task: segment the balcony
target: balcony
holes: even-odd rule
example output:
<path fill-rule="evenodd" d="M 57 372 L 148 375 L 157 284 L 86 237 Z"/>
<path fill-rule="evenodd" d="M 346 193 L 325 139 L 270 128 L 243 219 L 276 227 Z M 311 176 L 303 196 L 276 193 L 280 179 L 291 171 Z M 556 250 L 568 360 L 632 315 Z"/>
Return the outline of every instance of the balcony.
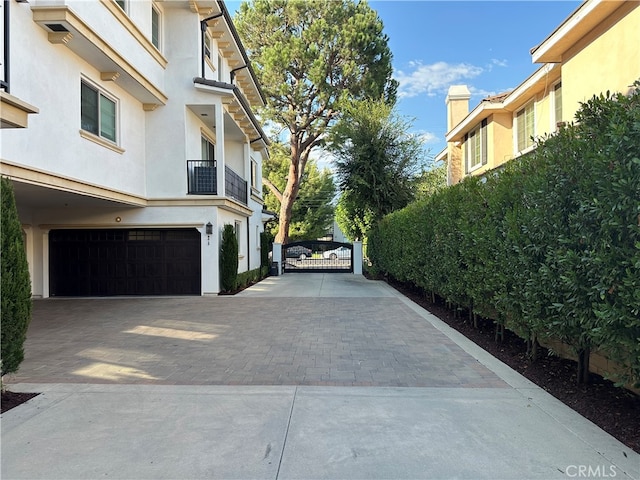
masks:
<path fill-rule="evenodd" d="M 187 163 L 188 187 L 188 194 L 211 195 L 217 195 L 217 166 L 215 160 L 188 160 Z"/>
<path fill-rule="evenodd" d="M 247 205 L 247 182 L 239 175 L 226 165 L 225 168 L 225 192 L 226 196 L 230 197 L 246 205 Z"/>
<path fill-rule="evenodd" d="M 188 194 L 201 195 L 217 195 L 217 162 L 214 160 L 187 160 Z M 229 167 L 225 165 L 225 195 L 247 206 L 248 197 L 247 194 L 247 181 L 235 172 Z"/>

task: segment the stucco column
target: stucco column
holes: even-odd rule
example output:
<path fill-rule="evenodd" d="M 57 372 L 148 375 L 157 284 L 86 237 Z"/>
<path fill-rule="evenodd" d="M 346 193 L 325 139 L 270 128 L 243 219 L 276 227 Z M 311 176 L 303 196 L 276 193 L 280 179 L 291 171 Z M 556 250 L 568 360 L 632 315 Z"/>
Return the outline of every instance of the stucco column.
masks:
<path fill-rule="evenodd" d="M 222 197 L 226 196 L 225 187 L 225 173 L 224 134 L 224 109 L 221 101 L 216 101 L 214 106 L 215 126 L 215 156 L 217 164 L 217 195 Z"/>
<path fill-rule="evenodd" d="M 353 242 L 353 273 L 357 275 L 362 275 L 363 271 L 363 245 L 361 241 Z"/>
<path fill-rule="evenodd" d="M 272 260 L 273 262 L 277 262 L 278 266 L 278 275 L 282 275 L 282 244 L 278 243 L 273 243 L 272 252 Z"/>
<path fill-rule="evenodd" d="M 42 298 L 47 298 L 50 296 L 49 273 L 49 229 L 42 231 L 42 256 L 43 254 L 42 263 L 42 281 L 43 285 Z"/>

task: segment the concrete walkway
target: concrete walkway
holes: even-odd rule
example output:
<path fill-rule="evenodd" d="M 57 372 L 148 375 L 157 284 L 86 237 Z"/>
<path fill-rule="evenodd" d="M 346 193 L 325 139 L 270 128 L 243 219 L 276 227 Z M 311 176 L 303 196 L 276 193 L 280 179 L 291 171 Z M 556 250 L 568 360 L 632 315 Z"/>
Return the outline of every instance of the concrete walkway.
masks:
<path fill-rule="evenodd" d="M 460 478 L 477 479 L 640 478 L 640 456 L 383 283 L 348 274 L 290 274 L 270 278 L 233 297 L 58 299 L 36 301 L 26 347 L 26 360 L 10 382 L 10 390 L 42 392 L 37 398 L 2 415 L 1 478 L 87 479 L 100 478 L 143 479 L 235 478 L 240 479 L 423 479 Z"/>

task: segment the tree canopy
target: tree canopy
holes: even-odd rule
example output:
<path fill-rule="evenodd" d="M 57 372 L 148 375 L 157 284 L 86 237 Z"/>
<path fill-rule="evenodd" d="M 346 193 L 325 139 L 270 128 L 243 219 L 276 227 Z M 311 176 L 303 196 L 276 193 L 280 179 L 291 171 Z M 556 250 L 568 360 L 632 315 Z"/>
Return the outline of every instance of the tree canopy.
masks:
<path fill-rule="evenodd" d="M 276 241 L 284 244 L 288 239 L 293 204 L 298 194 L 310 153 L 314 147 L 321 145 L 329 127 L 337 120 L 348 100 L 362 98 L 381 98 L 390 103 L 394 103 L 398 83 L 392 79 L 391 53 L 382 23 L 377 14 L 365 1 L 343 0 L 256 0 L 242 3 L 234 20 L 266 97 L 267 105 L 260 113 L 263 118 L 288 131 L 291 156 L 286 186 L 282 192 L 279 229 Z"/>
<path fill-rule="evenodd" d="M 374 221 L 393 211 L 403 208 L 413 200 L 416 193 L 417 177 L 424 163 L 425 153 L 422 142 L 417 136 L 408 133 L 412 123 L 397 114 L 393 107 L 381 101 L 371 100 L 353 101 L 345 110 L 345 115 L 333 130 L 330 137 L 329 148 L 335 155 L 336 173 L 340 190 L 349 197 L 341 203 L 341 208 L 347 209 L 349 216 L 359 218 L 354 222 L 366 228 Z M 359 233 L 366 236 L 366 230 Z"/>

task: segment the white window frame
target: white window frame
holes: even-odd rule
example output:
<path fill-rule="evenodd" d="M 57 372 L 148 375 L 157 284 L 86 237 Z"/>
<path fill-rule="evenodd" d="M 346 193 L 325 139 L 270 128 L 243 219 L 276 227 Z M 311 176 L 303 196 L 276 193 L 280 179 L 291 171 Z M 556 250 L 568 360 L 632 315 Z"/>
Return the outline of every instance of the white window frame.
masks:
<path fill-rule="evenodd" d="M 81 78 L 80 101 L 81 107 L 80 115 L 81 131 L 85 132 L 90 135 L 97 137 L 101 140 L 116 145 L 120 145 L 120 124 L 119 120 L 120 116 L 120 108 L 118 98 L 114 96 L 102 88 L 100 86 L 84 77 Z M 83 128 L 82 121 L 82 86 L 83 84 L 98 94 L 98 118 L 97 133 Z M 102 112 L 100 102 L 101 96 L 114 104 L 114 139 L 109 138 L 103 134 L 101 123 L 102 119 Z"/>
<path fill-rule="evenodd" d="M 558 128 L 558 123 L 564 121 L 562 117 L 563 116 L 562 107 L 562 100 L 560 103 L 560 118 L 558 118 L 557 113 L 558 109 L 557 100 L 557 92 L 560 88 L 560 100 L 561 100 L 562 96 L 562 82 L 558 80 L 551 88 L 551 114 L 551 130 L 549 131 L 555 132 Z"/>
<path fill-rule="evenodd" d="M 115 2 L 124 12 L 124 13 L 128 15 L 129 13 L 129 0 L 114 0 L 114 4 Z"/>
<path fill-rule="evenodd" d="M 207 30 L 205 33 L 204 49 L 203 54 L 205 58 L 209 60 L 209 62 L 212 62 L 213 39 Z"/>
<path fill-rule="evenodd" d="M 513 117 L 514 127 L 513 129 L 514 133 L 514 152 L 516 155 L 528 152 L 535 148 L 535 142 L 531 139 L 536 137 L 536 118 L 537 114 L 536 109 L 536 104 L 535 100 L 531 100 L 515 112 Z M 525 146 L 521 150 L 520 145 L 520 137 L 521 133 L 518 127 L 518 113 L 523 112 L 525 116 L 525 128 L 526 126 L 526 110 L 531 106 L 533 118 L 531 124 L 532 132 L 524 137 Z"/>
<path fill-rule="evenodd" d="M 152 44 L 160 51 L 162 50 L 163 34 L 163 17 L 162 12 L 156 3 L 152 3 L 151 20 L 151 35 L 150 39 Z M 157 16 L 157 46 L 153 39 L 154 35 L 153 34 L 154 24 L 153 20 L 154 12 Z"/>
<path fill-rule="evenodd" d="M 465 141 L 465 151 L 464 157 L 466 174 L 469 174 L 481 168 L 488 163 L 488 139 L 487 137 L 488 119 L 484 119 L 471 130 L 467 135 Z"/>
<path fill-rule="evenodd" d="M 214 141 L 207 135 L 203 132 L 201 132 L 201 143 L 200 141 L 201 149 L 201 160 L 214 161 L 215 161 L 215 141 Z M 211 150 L 207 150 L 213 152 L 213 158 L 203 158 L 206 156 L 203 149 L 204 145 L 202 143 L 206 141 L 211 147 Z"/>

